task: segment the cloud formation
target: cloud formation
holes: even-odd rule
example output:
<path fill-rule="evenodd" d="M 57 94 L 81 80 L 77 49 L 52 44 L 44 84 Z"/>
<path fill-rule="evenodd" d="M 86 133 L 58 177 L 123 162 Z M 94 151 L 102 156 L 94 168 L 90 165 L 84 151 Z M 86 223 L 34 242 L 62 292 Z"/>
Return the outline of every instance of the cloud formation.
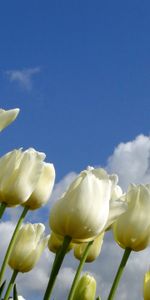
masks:
<path fill-rule="evenodd" d="M 37 74 L 41 71 L 40 67 L 34 67 L 36 68 L 31 68 L 20 70 L 9 70 L 5 72 L 5 73 L 10 81 L 11 82 L 15 82 L 19 83 L 22 87 L 28 90 L 30 90 L 32 87 L 32 82 L 33 76 Z"/>
<path fill-rule="evenodd" d="M 115 149 L 112 155 L 108 158 L 108 162 L 106 168 L 110 173 L 113 172 L 118 174 L 119 178 L 119 182 L 122 187 L 125 190 L 130 183 L 135 183 L 137 184 L 142 183 L 146 183 L 150 182 L 150 137 L 148 136 L 140 135 L 135 138 L 135 140 L 127 142 L 128 143 L 120 143 Z"/>
<path fill-rule="evenodd" d="M 135 183 L 145 183 L 150 182 L 150 137 L 142 135 L 139 135 L 132 141 L 125 143 L 120 143 L 115 149 L 112 155 L 108 159 L 106 167 L 109 173 L 118 173 L 120 180 L 120 184 L 125 191 L 130 182 Z M 95 262 L 86 264 L 84 268 L 84 272 L 89 272 L 97 279 L 97 295 L 101 296 L 103 300 L 107 299 L 111 286 L 122 256 L 123 251 L 113 240 L 111 232 L 107 232 L 104 241 L 101 253 Z M 137 300 L 137 299 L 142 300 L 142 287 L 144 274 L 150 266 L 149 249 L 138 252 L 132 252 L 115 298 L 117 300 L 124 300 L 128 299 Z M 38 300 L 42 298 L 48 281 L 50 271 L 54 257 L 53 253 L 49 253 L 48 248 L 43 254 L 37 266 L 28 274 L 20 274 L 17 281 L 18 291 L 25 299 Z M 66 257 L 58 277 L 54 291 L 54 299 L 66 299 L 72 281 L 79 262 L 73 256 L 73 252 L 70 252 Z M 55 186 L 49 205 L 47 205 L 47 209 L 64 193 L 68 186 L 73 180 L 77 174 L 74 172 L 70 172 L 59 182 Z M 0 223 L 0 233 L 3 238 L 3 243 L 0 250 L 1 254 L 1 261 L 9 240 L 15 223 L 10 222 Z M 7 276 L 11 276 L 8 271 Z"/>

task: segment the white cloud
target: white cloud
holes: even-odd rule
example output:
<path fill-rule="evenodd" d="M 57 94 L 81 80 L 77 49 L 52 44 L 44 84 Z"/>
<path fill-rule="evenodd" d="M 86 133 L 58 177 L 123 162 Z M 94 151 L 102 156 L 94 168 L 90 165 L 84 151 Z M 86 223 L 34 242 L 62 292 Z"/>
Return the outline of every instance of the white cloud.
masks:
<path fill-rule="evenodd" d="M 30 90 L 32 87 L 32 82 L 33 76 L 37 74 L 41 71 L 40 67 L 34 67 L 36 68 L 31 68 L 20 70 L 9 70 L 5 72 L 10 81 L 11 82 L 15 82 L 19 83 L 22 87 L 28 90 Z"/>
<path fill-rule="evenodd" d="M 141 183 L 150 182 L 150 139 L 148 136 L 140 135 L 132 141 L 126 143 L 122 143 L 118 145 L 109 159 L 106 168 L 110 173 L 115 172 L 119 175 L 121 185 L 125 190 L 130 182 Z M 123 251 L 119 246 L 114 243 L 111 233 L 107 233 L 106 235 L 101 254 L 96 261 L 85 265 L 84 271 L 92 273 L 95 277 L 97 281 L 97 295 L 99 294 L 103 299 L 107 299 L 111 285 L 122 256 Z M 115 298 L 116 300 L 137 299 L 142 300 L 142 293 L 143 277 L 150 265 L 149 253 L 149 249 L 139 252 L 132 252 L 128 262 Z M 37 266 L 29 274 L 20 274 L 17 281 L 18 291 L 22 295 L 28 300 L 38 300 L 42 298 L 48 281 L 50 271 L 53 261 L 54 255 L 47 250 L 43 254 Z M 72 281 L 79 262 L 73 257 L 73 253 L 71 251 L 66 257 L 58 277 L 54 291 L 54 299 L 66 299 Z M 53 193 L 47 209 L 56 201 L 67 188 L 77 174 L 73 172 L 71 172 L 55 185 Z M 14 225 L 12 222 L 0 223 L 0 236 L 3 236 L 3 242 L 0 249 L 1 256 L 3 256 Z"/>
<path fill-rule="evenodd" d="M 121 186 L 125 189 L 126 189 L 130 182 L 131 183 L 146 183 L 150 182 L 150 137 L 142 135 L 138 135 L 135 140 L 125 143 L 120 143 L 115 149 L 111 157 L 109 157 L 107 167 L 106 167 L 109 172 L 116 172 L 119 176 L 119 182 Z"/>

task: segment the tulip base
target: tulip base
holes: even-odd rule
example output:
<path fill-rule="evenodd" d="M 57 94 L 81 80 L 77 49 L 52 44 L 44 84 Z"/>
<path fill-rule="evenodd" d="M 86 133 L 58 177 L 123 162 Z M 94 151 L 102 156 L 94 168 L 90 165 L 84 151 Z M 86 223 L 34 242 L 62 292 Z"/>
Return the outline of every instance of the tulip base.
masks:
<path fill-rule="evenodd" d="M 43 300 L 49 300 L 55 283 L 56 278 L 62 263 L 65 255 L 67 251 L 69 245 L 71 241 L 71 237 L 67 236 L 65 236 L 64 239 L 62 246 L 56 255 L 55 258 L 50 276 L 50 278 L 48 284 Z"/>
<path fill-rule="evenodd" d="M 115 278 L 112 286 L 107 300 L 113 300 L 114 298 L 115 293 L 119 284 L 119 282 L 120 280 L 125 267 L 130 254 L 132 250 L 133 249 L 127 248 L 126 248 L 123 255 L 121 262 L 119 267 Z"/>

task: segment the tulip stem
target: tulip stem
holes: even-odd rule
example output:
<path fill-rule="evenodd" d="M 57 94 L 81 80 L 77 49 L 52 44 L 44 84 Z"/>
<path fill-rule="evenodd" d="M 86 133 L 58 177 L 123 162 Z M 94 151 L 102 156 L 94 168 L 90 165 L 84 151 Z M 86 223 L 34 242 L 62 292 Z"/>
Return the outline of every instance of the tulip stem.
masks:
<path fill-rule="evenodd" d="M 17 224 L 11 239 L 5 255 L 1 268 L 0 273 L 0 285 L 3 279 L 3 275 L 4 277 L 6 267 L 8 263 L 9 258 L 13 247 L 15 243 L 17 236 L 17 234 L 20 228 L 27 213 L 29 209 L 28 207 L 24 207 L 24 208 L 20 217 Z"/>
<path fill-rule="evenodd" d="M 93 243 L 93 241 L 90 241 L 87 245 L 85 249 L 81 259 L 79 265 L 77 269 L 76 274 L 73 281 L 71 288 L 69 293 L 68 300 L 72 300 L 74 296 L 75 290 L 78 283 L 79 278 L 85 262 L 88 255 L 89 250 L 91 246 Z"/>
<path fill-rule="evenodd" d="M 130 254 L 132 250 L 133 249 L 127 248 L 126 248 L 123 255 L 120 265 L 117 272 L 112 286 L 107 300 L 111 300 L 115 298 L 114 297 L 116 291 L 119 284 L 119 282 L 120 280 L 125 267 Z"/>
<path fill-rule="evenodd" d="M 8 286 L 4 297 L 4 300 L 8 300 L 8 298 L 12 289 L 13 286 L 18 273 L 18 271 L 16 270 L 14 270 L 11 278 Z"/>
<path fill-rule="evenodd" d="M 2 202 L 0 208 L 0 219 L 1 219 L 6 208 L 6 203 Z"/>
<path fill-rule="evenodd" d="M 53 265 L 50 276 L 46 291 L 44 296 L 43 300 L 49 300 L 55 283 L 56 278 L 63 261 L 65 255 L 67 251 L 69 245 L 71 241 L 71 237 L 65 235 L 63 243 L 61 247 L 57 253 L 54 260 Z"/>

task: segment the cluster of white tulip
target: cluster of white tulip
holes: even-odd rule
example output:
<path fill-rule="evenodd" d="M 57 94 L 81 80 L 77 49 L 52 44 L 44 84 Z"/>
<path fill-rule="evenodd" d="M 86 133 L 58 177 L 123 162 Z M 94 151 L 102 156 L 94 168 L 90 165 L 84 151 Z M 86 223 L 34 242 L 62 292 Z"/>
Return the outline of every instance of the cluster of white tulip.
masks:
<path fill-rule="evenodd" d="M 21 149 L 11 151 L 0 158 L 0 218 L 2 218 L 4 212 L 7 207 L 15 207 L 20 204 L 23 208 L 22 214 L 19 219 L 7 250 L 0 272 L 0 298 L 5 289 L 3 280 L 7 264 L 13 269 L 12 276 L 4 295 L 3 299 L 8 300 L 12 288 L 14 285 L 14 300 L 23 298 L 17 295 L 15 288 L 15 282 L 18 272 L 29 272 L 35 265 L 38 261 L 44 249 L 48 246 L 49 250 L 55 253 L 55 257 L 46 291 L 43 297 L 44 300 L 50 299 L 54 284 L 65 255 L 73 249 L 74 255 L 80 262 L 68 296 L 68 300 L 95 300 L 96 294 L 96 282 L 94 278 L 88 274 L 86 274 L 80 277 L 84 263 L 94 261 L 100 254 L 106 230 L 113 230 L 114 239 L 121 247 L 125 249 L 123 257 L 115 279 L 109 294 L 108 300 L 114 299 L 116 288 L 131 251 L 140 251 L 146 248 L 150 243 L 150 220 L 147 216 L 150 210 L 150 184 L 140 185 L 130 185 L 127 192 L 124 195 L 121 188 L 118 184 L 118 176 L 115 174 L 109 175 L 104 169 L 89 167 L 78 175 L 68 188 L 66 192 L 55 202 L 50 212 L 49 224 L 51 231 L 50 235 L 44 237 L 45 225 L 40 223 L 36 224 L 22 224 L 28 210 L 34 211 L 47 203 L 51 195 L 55 179 L 55 170 L 53 164 L 44 162 L 46 155 L 31 148 L 25 151 Z M 0 131 L 13 122 L 19 113 L 19 109 L 13 109 L 7 111 L 0 109 Z M 144 279 L 143 298 L 146 300 L 150 300 L 150 272 L 147 272 Z"/>

